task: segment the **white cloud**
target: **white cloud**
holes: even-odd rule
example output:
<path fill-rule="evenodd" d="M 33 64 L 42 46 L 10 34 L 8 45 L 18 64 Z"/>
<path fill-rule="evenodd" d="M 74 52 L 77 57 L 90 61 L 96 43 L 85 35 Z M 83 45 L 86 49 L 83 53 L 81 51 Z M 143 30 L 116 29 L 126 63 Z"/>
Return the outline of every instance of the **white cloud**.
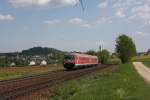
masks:
<path fill-rule="evenodd" d="M 123 9 L 119 9 L 118 11 L 117 9 L 116 16 L 117 16 L 121 18 L 125 17 L 125 15 L 123 11 Z"/>
<path fill-rule="evenodd" d="M 51 25 L 59 24 L 61 21 L 59 20 L 47 20 L 43 22 L 46 24 Z"/>
<path fill-rule="evenodd" d="M 121 18 L 127 17 L 128 22 L 132 22 L 131 23 L 135 22 L 139 24 L 142 24 L 142 26 L 149 26 L 150 24 L 149 25 L 150 17 L 150 1 L 148 0 L 113 0 L 113 9 L 118 9 L 120 10 L 117 10 L 116 15 L 117 16 Z M 124 13 L 125 12 L 127 13 Z"/>
<path fill-rule="evenodd" d="M 43 22 L 44 24 L 53 25 L 63 24 L 63 25 L 67 23 L 69 23 L 70 26 L 70 24 L 75 25 L 79 27 L 90 28 L 91 28 L 91 24 L 90 24 L 82 19 L 80 18 L 73 18 L 69 20 L 68 21 L 68 22 L 65 21 L 63 22 L 60 20 L 55 19 L 57 20 L 46 20 Z"/>
<path fill-rule="evenodd" d="M 141 5 L 143 1 L 147 1 L 149 0 L 144 0 L 140 1 L 136 0 L 113 0 L 115 1 L 113 5 L 114 8 L 118 8 L 129 9 L 134 6 Z"/>
<path fill-rule="evenodd" d="M 104 17 L 100 17 L 96 22 L 98 24 L 111 23 L 112 23 L 112 17 L 110 17 L 102 16 Z"/>
<path fill-rule="evenodd" d="M 98 8 L 106 8 L 108 6 L 108 2 L 106 1 L 104 2 L 102 2 L 98 4 Z"/>
<path fill-rule="evenodd" d="M 32 6 L 34 5 L 41 6 L 47 5 L 51 0 L 9 0 L 11 4 L 12 3 L 14 6 L 19 7 Z"/>
<path fill-rule="evenodd" d="M 130 12 L 131 14 L 128 18 L 129 21 L 131 22 L 135 22 L 141 24 L 140 26 L 144 28 L 146 26 L 150 26 L 150 4 L 142 4 L 144 5 L 140 5 L 132 8 Z"/>
<path fill-rule="evenodd" d="M 80 2 L 78 1 L 80 0 L 59 0 L 57 1 L 61 1 L 65 4 L 70 5 L 74 5 Z"/>
<path fill-rule="evenodd" d="M 79 18 L 72 18 L 74 19 L 70 19 L 69 22 L 70 23 L 74 25 L 81 26 L 79 27 L 91 28 L 91 25 L 85 21 Z"/>
<path fill-rule="evenodd" d="M 0 21 L 11 21 L 15 20 L 15 17 L 9 14 L 6 15 L 0 14 Z"/>
<path fill-rule="evenodd" d="M 145 5 L 137 6 L 139 7 L 134 7 L 132 10 L 133 16 L 130 17 L 130 19 L 133 19 L 138 18 L 143 20 L 148 21 L 150 20 L 150 6 L 146 4 Z"/>
<path fill-rule="evenodd" d="M 149 33 L 141 32 L 135 32 L 136 35 L 143 36 L 147 36 L 148 34 Z"/>
<path fill-rule="evenodd" d="M 84 24 L 83 24 L 80 26 L 87 28 L 91 28 L 91 25 L 86 23 Z"/>
<path fill-rule="evenodd" d="M 8 1 L 16 7 L 20 7 L 35 6 L 44 6 L 48 5 L 54 7 L 65 6 L 70 5 L 74 5 L 78 3 L 80 1 L 78 0 L 10 0 Z"/>
<path fill-rule="evenodd" d="M 72 18 L 74 19 L 70 19 L 69 22 L 73 24 L 81 24 L 85 22 L 81 19 L 79 18 Z"/>

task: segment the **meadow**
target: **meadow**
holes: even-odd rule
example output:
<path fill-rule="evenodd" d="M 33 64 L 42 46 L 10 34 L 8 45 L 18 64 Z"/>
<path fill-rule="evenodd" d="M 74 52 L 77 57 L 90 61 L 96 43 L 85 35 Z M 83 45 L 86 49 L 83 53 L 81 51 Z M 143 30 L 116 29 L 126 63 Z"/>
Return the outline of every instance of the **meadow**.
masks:
<path fill-rule="evenodd" d="M 33 75 L 39 74 L 43 73 L 50 72 L 58 70 L 63 69 L 63 66 L 60 64 L 55 64 L 57 65 L 53 64 L 52 65 L 40 66 L 33 66 L 19 67 L 10 67 L 0 68 L 0 80 L 6 80 L 10 79 L 23 77 Z"/>
<path fill-rule="evenodd" d="M 49 100 L 149 100 L 150 96 L 149 93 L 150 89 L 150 85 L 144 81 L 145 80 L 141 77 L 139 75 L 136 71 L 131 63 L 126 63 L 128 64 L 123 64 L 116 66 L 118 67 L 110 68 L 109 70 L 105 70 L 99 73 L 93 74 L 95 75 L 90 75 L 90 76 L 83 79 L 79 80 L 70 81 L 61 85 L 57 86 L 56 91 L 54 94 L 49 97 Z"/>
<path fill-rule="evenodd" d="M 148 61 L 143 61 L 144 64 L 148 67 L 150 67 L 150 60 Z"/>
<path fill-rule="evenodd" d="M 150 55 L 148 56 L 137 56 L 132 59 L 132 61 L 138 61 L 142 62 L 148 67 L 150 67 Z"/>
<path fill-rule="evenodd" d="M 146 56 L 136 56 L 132 58 L 132 61 L 150 61 L 150 55 Z"/>

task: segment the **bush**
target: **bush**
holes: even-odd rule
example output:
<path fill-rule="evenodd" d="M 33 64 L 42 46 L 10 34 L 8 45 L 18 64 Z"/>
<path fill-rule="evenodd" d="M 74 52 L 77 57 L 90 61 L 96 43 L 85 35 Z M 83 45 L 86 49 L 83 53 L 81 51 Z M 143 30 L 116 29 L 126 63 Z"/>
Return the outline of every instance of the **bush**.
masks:
<path fill-rule="evenodd" d="M 107 64 L 110 58 L 110 53 L 105 49 L 103 50 L 99 53 L 99 62 L 100 60 L 102 64 Z"/>
<path fill-rule="evenodd" d="M 112 58 L 114 59 L 109 59 L 108 64 L 113 65 L 118 65 L 122 63 L 120 59 L 116 58 Z"/>

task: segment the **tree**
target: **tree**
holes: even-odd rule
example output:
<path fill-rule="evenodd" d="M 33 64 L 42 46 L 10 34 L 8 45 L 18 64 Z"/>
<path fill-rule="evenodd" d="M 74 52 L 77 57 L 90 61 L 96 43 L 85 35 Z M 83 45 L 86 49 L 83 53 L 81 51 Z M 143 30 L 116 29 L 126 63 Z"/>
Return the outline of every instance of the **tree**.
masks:
<path fill-rule="evenodd" d="M 110 54 L 108 50 L 105 49 L 100 52 L 98 52 L 98 56 L 100 62 L 101 61 L 102 64 L 107 64 L 110 57 Z"/>
<path fill-rule="evenodd" d="M 124 63 L 129 62 L 130 61 L 132 57 L 136 55 L 136 48 L 134 43 L 132 39 L 126 35 L 120 35 L 116 40 L 116 52 L 119 57 L 122 61 Z"/>
<path fill-rule="evenodd" d="M 86 52 L 86 54 L 93 55 L 97 55 L 97 52 L 93 50 L 90 50 Z"/>

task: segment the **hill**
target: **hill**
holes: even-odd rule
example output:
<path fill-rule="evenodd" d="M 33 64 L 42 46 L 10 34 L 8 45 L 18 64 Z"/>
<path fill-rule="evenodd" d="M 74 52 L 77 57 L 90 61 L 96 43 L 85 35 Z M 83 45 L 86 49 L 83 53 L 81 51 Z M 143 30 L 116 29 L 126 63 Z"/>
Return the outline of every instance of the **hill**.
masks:
<path fill-rule="evenodd" d="M 63 59 L 64 52 L 53 48 L 43 47 L 35 47 L 31 48 L 24 50 L 21 52 L 4 53 L 1 53 L 0 56 L 0 67 L 12 66 L 11 65 L 12 62 L 15 63 L 16 66 L 26 66 L 30 63 L 29 62 L 33 60 L 39 65 L 42 60 L 46 60 L 48 64 L 55 63 L 60 63 L 64 60 Z"/>
<path fill-rule="evenodd" d="M 25 50 L 23 50 L 21 54 L 24 55 L 43 55 L 54 54 L 52 55 L 59 54 L 63 54 L 63 52 L 59 50 L 53 48 L 41 47 L 35 47 Z"/>

